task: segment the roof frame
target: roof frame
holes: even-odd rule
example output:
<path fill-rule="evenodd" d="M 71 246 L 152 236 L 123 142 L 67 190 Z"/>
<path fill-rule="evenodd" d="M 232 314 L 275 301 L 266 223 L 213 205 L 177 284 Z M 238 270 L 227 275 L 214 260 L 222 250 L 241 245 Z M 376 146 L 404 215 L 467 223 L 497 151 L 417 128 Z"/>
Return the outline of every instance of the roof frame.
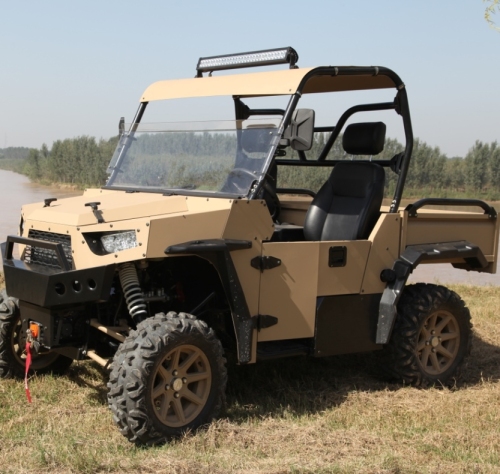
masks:
<path fill-rule="evenodd" d="M 325 66 L 314 68 L 293 69 L 251 73 L 226 75 L 210 77 L 199 77 L 188 79 L 161 81 L 154 83 L 147 88 L 141 98 L 141 102 L 197 97 L 216 96 L 251 97 L 316 93 L 344 91 L 366 90 L 388 88 L 403 89 L 404 85 L 400 78 L 390 69 L 377 66 L 362 67 L 348 66 Z"/>

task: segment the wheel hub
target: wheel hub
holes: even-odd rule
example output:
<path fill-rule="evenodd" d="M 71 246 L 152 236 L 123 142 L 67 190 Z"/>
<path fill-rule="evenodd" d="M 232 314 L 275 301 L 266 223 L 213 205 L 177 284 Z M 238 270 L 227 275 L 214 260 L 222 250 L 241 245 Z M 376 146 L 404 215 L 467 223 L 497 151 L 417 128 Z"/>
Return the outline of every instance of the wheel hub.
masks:
<path fill-rule="evenodd" d="M 421 328 L 416 352 L 420 363 L 427 374 L 432 375 L 439 375 L 443 373 L 451 367 L 458 353 L 460 338 L 460 330 L 456 319 L 452 312 L 441 310 L 433 313 L 428 317 Z"/>
<path fill-rule="evenodd" d="M 178 378 L 174 378 L 171 384 L 171 385 L 174 391 L 178 391 L 177 392 L 181 390 L 183 385 L 182 379 Z"/>
<path fill-rule="evenodd" d="M 178 346 L 163 357 L 156 369 L 152 381 L 151 401 L 155 409 L 155 413 L 161 423 L 172 428 L 185 426 L 197 418 L 203 409 L 210 395 L 211 381 L 211 368 L 207 357 L 200 348 L 188 344 Z"/>

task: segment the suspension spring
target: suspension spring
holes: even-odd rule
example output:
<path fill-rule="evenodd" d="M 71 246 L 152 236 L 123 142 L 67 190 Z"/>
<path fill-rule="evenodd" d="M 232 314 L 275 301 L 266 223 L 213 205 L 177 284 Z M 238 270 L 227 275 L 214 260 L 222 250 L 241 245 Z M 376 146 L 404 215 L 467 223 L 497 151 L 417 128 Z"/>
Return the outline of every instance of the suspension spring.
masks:
<path fill-rule="evenodd" d="M 135 266 L 131 263 L 126 263 L 121 266 L 119 270 L 119 276 L 122 289 L 129 312 L 134 322 L 138 323 L 148 316 L 145 302 L 139 282 Z"/>

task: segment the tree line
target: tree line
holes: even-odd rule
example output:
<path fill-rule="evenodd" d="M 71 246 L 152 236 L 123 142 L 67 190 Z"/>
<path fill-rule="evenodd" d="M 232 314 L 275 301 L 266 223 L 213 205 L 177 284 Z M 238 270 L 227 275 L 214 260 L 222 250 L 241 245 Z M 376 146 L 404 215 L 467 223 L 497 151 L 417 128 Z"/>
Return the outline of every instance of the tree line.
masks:
<path fill-rule="evenodd" d="M 476 141 L 464 158 L 460 157 L 449 158 L 437 147 L 433 147 L 419 139 L 415 139 L 411 163 L 405 186 L 405 195 L 409 197 L 432 195 L 438 197 L 455 197 L 459 196 L 478 197 L 494 200 L 500 199 L 500 147 L 497 142 L 487 143 Z M 50 148 L 44 144 L 40 149 L 19 147 L 0 149 L 0 168 L 13 170 L 25 174 L 33 181 L 47 183 L 67 183 L 79 187 L 100 186 L 105 183 L 107 176 L 106 169 L 118 141 L 118 137 L 97 140 L 95 137 L 82 136 L 71 139 L 57 140 Z M 235 147 L 230 138 L 225 141 L 224 137 L 207 134 L 190 137 L 185 134 L 173 134 L 169 138 L 168 154 L 175 155 L 177 151 L 203 150 L 205 155 L 227 154 Z M 326 180 L 329 169 L 289 167 L 280 167 L 278 182 L 279 187 L 304 187 L 313 189 Z M 402 151 L 404 147 L 400 142 L 394 139 L 387 139 L 384 150 L 376 159 L 390 159 Z M 307 152 L 307 157 L 312 159 L 318 156 L 327 138 L 327 134 L 317 133 L 311 151 Z M 351 159 L 343 152 L 340 136 L 330 151 L 329 159 Z M 397 178 L 396 174 L 388 171 L 386 184 L 388 196 L 393 192 Z M 147 143 L 150 152 L 158 153 L 157 147 L 165 145 L 165 139 L 159 140 L 152 137 Z M 288 150 L 288 158 L 297 157 Z"/>
<path fill-rule="evenodd" d="M 497 142 L 487 143 L 476 141 L 464 158 L 460 157 L 449 158 L 437 147 L 433 147 L 417 138 L 414 142 L 409 171 L 406 179 L 404 196 L 411 197 L 433 196 L 438 197 L 478 197 L 491 200 L 500 200 L 500 147 Z M 286 176 L 278 177 L 278 186 L 283 187 L 289 187 L 292 183 L 299 187 L 303 187 L 313 189 L 324 182 L 330 172 L 328 169 L 290 167 L 286 172 Z M 398 140 L 388 138 L 385 142 L 384 150 L 373 159 L 391 159 L 403 151 L 404 147 Z M 341 135 L 334 144 L 327 158 L 339 160 L 354 158 L 345 154 L 342 145 Z M 318 157 L 328 136 L 319 134 L 315 139 L 311 151 L 306 153 L 308 158 Z M 389 196 L 394 192 L 398 176 L 386 167 L 386 195 Z"/>

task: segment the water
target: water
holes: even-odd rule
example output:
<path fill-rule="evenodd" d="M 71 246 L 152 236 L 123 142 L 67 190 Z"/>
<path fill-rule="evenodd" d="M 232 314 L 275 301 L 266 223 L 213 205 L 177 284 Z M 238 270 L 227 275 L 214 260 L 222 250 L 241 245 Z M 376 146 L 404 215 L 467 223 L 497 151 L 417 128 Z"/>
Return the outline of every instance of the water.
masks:
<path fill-rule="evenodd" d="M 61 198 L 80 195 L 80 191 L 58 189 L 31 183 L 25 176 L 8 171 L 0 170 L 0 201 L 2 212 L 0 220 L 0 242 L 4 242 L 8 234 L 17 234 L 20 215 L 21 205 L 40 201 L 52 197 Z M 500 286 L 500 274 L 485 274 L 457 269 L 448 264 L 437 264 L 435 265 L 420 265 L 410 277 L 409 282 L 422 282 L 447 284 L 454 283 L 462 283 L 476 285 L 491 285 Z"/>
<path fill-rule="evenodd" d="M 36 202 L 40 202 L 47 198 L 53 197 L 58 198 L 68 197 L 82 194 L 81 191 L 58 189 L 31 183 L 27 177 L 10 171 L 0 170 L 0 206 L 1 210 L 0 227 L 0 242 L 5 241 L 7 235 L 12 234 L 17 235 L 21 209 L 22 205 Z"/>

